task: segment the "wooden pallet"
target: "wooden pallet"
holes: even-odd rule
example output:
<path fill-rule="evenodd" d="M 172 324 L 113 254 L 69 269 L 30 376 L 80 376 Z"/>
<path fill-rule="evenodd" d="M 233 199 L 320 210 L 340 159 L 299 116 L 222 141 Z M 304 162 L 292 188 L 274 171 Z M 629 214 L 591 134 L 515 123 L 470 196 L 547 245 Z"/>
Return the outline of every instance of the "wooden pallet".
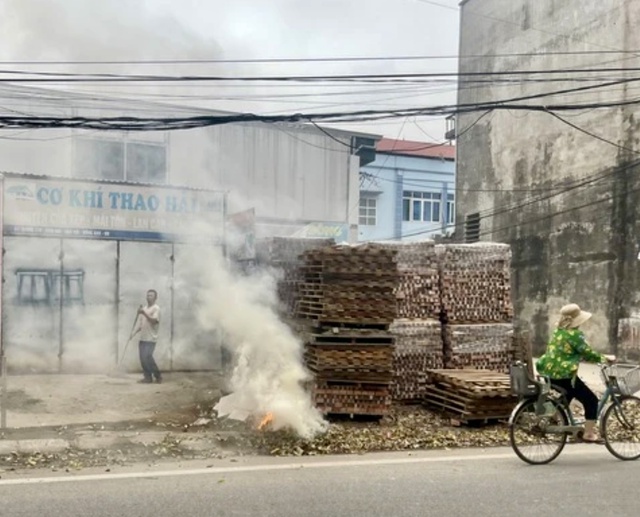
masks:
<path fill-rule="evenodd" d="M 445 359 L 445 367 L 450 368 L 463 368 L 470 367 L 478 369 L 488 369 L 506 372 L 514 358 L 514 332 L 513 325 L 509 323 L 499 324 L 443 325 L 443 335 Z"/>
<path fill-rule="evenodd" d="M 315 321 L 319 324 L 342 323 L 369 325 L 389 325 L 400 314 L 409 317 L 436 317 L 440 311 L 438 269 L 434 243 L 429 242 L 407 245 L 374 243 L 354 246 L 336 246 L 306 251 L 302 256 L 306 266 L 301 269 L 306 284 L 314 284 L 312 290 L 307 286 L 299 293 L 295 316 Z"/>
<path fill-rule="evenodd" d="M 426 406 L 439 409 L 453 415 L 459 420 L 465 422 L 470 422 L 480 420 L 488 420 L 508 418 L 511 412 L 519 400 L 515 397 L 471 397 L 459 391 L 454 391 L 449 387 L 445 387 L 438 385 L 427 385 L 425 389 L 425 394 L 423 401 Z"/>
<path fill-rule="evenodd" d="M 416 351 L 394 352 L 392 395 L 395 400 L 402 401 L 420 399 L 424 394 L 424 388 L 427 383 L 427 372 L 428 368 L 443 368 L 444 362 L 442 353 L 433 352 L 429 352 L 425 350 L 418 350 Z"/>
<path fill-rule="evenodd" d="M 388 385 L 384 385 L 364 383 L 350 383 L 331 381 L 316 381 L 312 388 L 312 397 L 315 405 L 323 414 L 343 414 L 383 416 L 389 412 L 391 407 L 391 398 Z"/>
<path fill-rule="evenodd" d="M 329 327 L 363 329 L 372 328 L 383 330 L 387 330 L 390 324 L 392 317 L 385 317 L 378 314 L 342 314 L 334 312 L 330 314 L 305 309 L 296 312 L 296 317 L 307 320 L 310 323 L 319 328 L 327 328 Z"/>
<path fill-rule="evenodd" d="M 510 270 L 511 252 L 508 245 L 492 243 L 480 243 L 471 245 L 460 245 L 448 244 L 440 248 L 440 271 L 443 320 L 449 323 L 501 322 L 510 321 L 513 317 L 513 308 L 511 300 L 511 285 Z"/>
<path fill-rule="evenodd" d="M 467 397 L 476 398 L 498 398 L 511 397 L 510 384 L 510 375 L 490 370 L 468 369 L 453 370 L 451 369 L 431 369 L 426 372 L 429 383 L 448 388 L 451 392 L 461 394 Z"/>
<path fill-rule="evenodd" d="M 360 371 L 368 373 L 374 372 L 391 374 L 393 357 L 391 345 L 384 347 L 380 346 L 374 347 L 361 346 L 347 345 L 344 350 L 339 350 L 334 348 L 322 347 L 316 347 L 308 344 L 305 354 L 307 365 L 312 371 L 320 372 L 335 371 Z"/>
<path fill-rule="evenodd" d="M 466 369 L 470 368 L 484 370 L 491 370 L 508 373 L 509 367 L 514 362 L 514 355 L 512 350 L 501 352 L 469 353 L 462 353 L 450 355 L 445 355 L 445 367 L 453 369 Z"/>

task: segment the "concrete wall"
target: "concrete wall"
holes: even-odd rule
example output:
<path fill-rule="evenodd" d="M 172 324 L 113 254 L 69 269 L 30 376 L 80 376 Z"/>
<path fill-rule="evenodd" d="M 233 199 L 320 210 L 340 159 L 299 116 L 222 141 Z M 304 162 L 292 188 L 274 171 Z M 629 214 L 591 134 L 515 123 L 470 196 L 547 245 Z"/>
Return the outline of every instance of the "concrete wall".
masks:
<path fill-rule="evenodd" d="M 379 153 L 375 161 L 362 168 L 363 174 L 360 196 L 376 197 L 377 203 L 377 216 L 376 225 L 360 225 L 358 236 L 359 241 L 396 239 L 407 240 L 421 240 L 440 234 L 453 231 L 453 227 L 447 227 L 443 212 L 440 222 L 403 221 L 402 202 L 403 191 L 433 192 L 440 193 L 442 197 L 442 208 L 446 207 L 447 194 L 455 194 L 455 162 L 433 158 L 398 155 Z"/>
<path fill-rule="evenodd" d="M 544 346 L 560 305 L 573 301 L 596 313 L 588 331 L 594 346 L 601 350 L 615 349 L 618 321 L 639 311 L 637 260 L 639 183 L 637 162 L 638 138 L 638 114 L 635 106 L 559 113 L 573 124 L 629 150 L 604 142 L 575 129 L 545 113 L 498 109 L 476 122 L 482 111 L 457 118 L 457 161 L 458 221 L 475 212 L 481 215 L 480 239 L 507 242 L 513 246 L 514 294 L 517 317 L 532 329 L 537 351 Z M 587 50 L 638 49 L 640 36 L 634 29 L 640 19 L 640 4 L 610 0 L 562 1 L 553 0 L 467 0 L 461 10 L 460 72 L 488 72 L 605 67 L 636 66 L 619 54 L 557 54 Z M 460 80 L 459 103 L 506 100 L 591 85 L 620 77 L 620 73 L 610 72 L 592 82 L 579 81 L 496 83 L 497 76 L 479 76 Z M 561 94 L 518 102 L 531 104 L 598 103 L 635 98 L 634 83 L 587 91 Z M 491 79 L 491 85 L 468 82 L 478 79 Z M 496 54 L 530 54 L 498 58 Z M 510 80 L 524 77 L 509 76 Z"/>

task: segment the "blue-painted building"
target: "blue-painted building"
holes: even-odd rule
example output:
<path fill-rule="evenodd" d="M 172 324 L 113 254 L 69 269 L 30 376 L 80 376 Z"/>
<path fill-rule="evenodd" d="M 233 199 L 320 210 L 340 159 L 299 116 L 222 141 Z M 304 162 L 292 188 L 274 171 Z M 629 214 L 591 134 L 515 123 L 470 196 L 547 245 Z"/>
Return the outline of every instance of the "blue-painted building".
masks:
<path fill-rule="evenodd" d="M 360 174 L 360 188 L 358 241 L 383 240 L 419 240 L 453 232 L 455 220 L 455 146 L 400 140 L 382 139 L 377 143 L 375 160 L 362 168 Z"/>

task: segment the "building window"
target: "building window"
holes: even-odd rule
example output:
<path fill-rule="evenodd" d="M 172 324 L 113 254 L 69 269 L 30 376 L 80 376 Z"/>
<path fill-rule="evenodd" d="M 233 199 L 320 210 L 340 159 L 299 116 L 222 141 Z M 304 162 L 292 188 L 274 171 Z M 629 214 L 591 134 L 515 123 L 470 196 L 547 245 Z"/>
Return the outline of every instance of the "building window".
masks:
<path fill-rule="evenodd" d="M 167 170 L 166 161 L 166 150 L 164 145 L 160 144 L 115 141 L 91 139 L 79 139 L 77 143 L 77 155 L 76 176 L 91 179 L 122 180 L 146 183 L 166 183 Z"/>
<path fill-rule="evenodd" d="M 433 222 L 440 222 L 441 218 L 441 201 L 442 197 L 441 193 L 431 192 L 403 191 L 403 221 L 410 221 Z"/>
<path fill-rule="evenodd" d="M 123 142 L 81 139 L 77 143 L 77 175 L 83 178 L 117 180 L 124 180 L 124 146 Z"/>
<path fill-rule="evenodd" d="M 454 194 L 447 194 L 446 213 L 446 224 L 455 224 L 455 198 Z"/>
<path fill-rule="evenodd" d="M 359 225 L 364 226 L 376 226 L 377 210 L 377 199 L 372 197 L 361 197 L 359 204 Z"/>
<path fill-rule="evenodd" d="M 480 213 L 474 213 L 466 216 L 465 223 L 465 243 L 471 243 L 478 242 L 480 235 Z"/>
<path fill-rule="evenodd" d="M 126 163 L 127 167 L 126 174 L 127 181 L 153 183 L 166 183 L 166 156 L 165 147 L 162 145 L 135 143 L 126 143 Z"/>

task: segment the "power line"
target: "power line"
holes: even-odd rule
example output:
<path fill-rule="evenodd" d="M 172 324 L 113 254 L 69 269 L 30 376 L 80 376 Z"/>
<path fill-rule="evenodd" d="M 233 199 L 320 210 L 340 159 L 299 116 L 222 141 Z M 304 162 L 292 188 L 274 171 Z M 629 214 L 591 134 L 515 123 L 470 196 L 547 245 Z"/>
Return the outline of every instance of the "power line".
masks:
<path fill-rule="evenodd" d="M 598 174 L 594 176 L 583 178 L 583 181 L 565 189 L 558 193 L 549 195 L 534 199 L 515 205 L 516 208 L 522 208 L 534 203 L 543 201 L 566 192 L 575 188 L 598 181 L 615 173 L 615 169 L 613 173 Z M 630 148 L 623 147 L 616 143 L 578 126 L 578 125 L 564 119 L 558 115 L 550 111 L 549 114 L 573 128 L 589 136 L 614 147 L 636 154 L 640 154 L 640 152 Z M 497 215 L 513 208 L 514 204 L 510 207 L 502 207 L 501 209 L 490 211 L 488 215 Z M 481 218 L 486 215 L 481 213 Z"/>
<path fill-rule="evenodd" d="M 559 215 L 573 212 L 608 201 L 612 201 L 618 198 L 631 193 L 640 192 L 640 188 L 626 191 L 619 194 L 593 201 L 573 207 L 555 212 L 539 217 L 527 220 L 523 222 L 501 227 L 497 229 L 480 232 L 478 236 L 484 236 L 493 234 L 498 232 L 520 227 L 552 218 Z M 432 228 L 403 234 L 400 238 L 419 236 L 439 230 L 444 227 L 440 226 L 437 228 Z M 615 172 L 618 172 L 640 164 L 639 160 Z M 446 224 L 443 229 L 455 228 L 460 223 Z M 375 239 L 378 240 L 390 240 L 396 237 L 386 239 Z M 482 216 L 481 220 L 487 218 Z M 513 212 L 513 209 L 508 212 Z"/>
<path fill-rule="evenodd" d="M 518 223 L 501 227 L 496 229 L 481 232 L 477 235 L 480 237 L 494 234 L 499 232 L 521 227 L 538 222 L 550 219 L 557 216 L 575 212 L 580 210 L 619 198 L 631 193 L 640 192 L 640 188 L 623 192 L 618 194 L 593 201 L 576 206 L 554 212 Z M 411 233 L 403 234 L 401 238 L 410 237 L 415 237 L 436 231 L 443 227 L 438 227 Z M 455 228 L 459 223 L 445 225 L 444 229 Z M 390 239 L 381 239 L 385 241 Z"/>
<path fill-rule="evenodd" d="M 580 188 L 594 184 L 607 177 L 612 176 L 622 171 L 640 164 L 640 159 L 622 168 L 616 169 L 605 174 L 599 173 L 593 175 L 587 179 L 576 184 L 563 188 L 557 192 L 536 198 L 532 198 L 518 204 L 502 207 L 496 210 L 489 209 L 479 213 L 482 221 L 490 218 L 494 218 L 501 214 L 511 213 L 531 205 L 542 202 Z M 404 235 L 401 237 L 411 237 L 433 232 L 434 228 Z M 446 225 L 443 229 L 455 228 L 457 224 Z"/>
<path fill-rule="evenodd" d="M 392 151 L 394 149 L 402 135 L 405 126 L 408 120 L 408 116 L 406 119 L 405 117 L 401 126 L 396 139 L 392 147 Z M 386 164 L 390 158 L 391 154 L 387 154 L 384 161 L 381 166 L 380 171 L 382 171 L 386 165 Z M 356 204 L 349 210 L 349 216 L 354 209 L 356 205 L 359 207 L 360 200 L 360 196 L 358 194 L 358 200 Z M 376 180 L 378 175 L 374 175 L 372 182 Z M 360 185 L 361 190 L 364 186 L 364 180 Z"/>
<path fill-rule="evenodd" d="M 341 102 L 329 104 L 319 104 L 319 107 L 356 106 L 362 104 L 371 104 L 386 103 L 397 98 L 406 98 L 429 95 L 429 93 L 414 93 L 416 94 L 390 97 L 377 99 L 373 99 L 368 102 Z M 184 112 L 194 108 L 171 106 L 161 103 L 154 106 L 127 106 L 126 110 L 130 112 L 135 111 L 145 112 L 154 111 L 158 111 L 158 106 L 163 106 L 163 110 L 170 109 L 171 111 Z M 82 99 L 83 101 L 100 102 L 107 102 L 113 104 L 119 102 L 134 103 L 133 99 L 120 97 L 114 98 L 96 98 Z M 32 100 L 27 101 L 25 98 L 25 102 L 30 108 L 33 105 Z M 231 100 L 243 100 L 246 98 L 240 97 L 228 99 Z M 82 103 L 75 101 L 75 107 L 81 107 Z M 67 98 L 71 95 L 67 92 L 62 92 L 55 90 L 62 94 L 65 93 Z M 20 102 L 13 102 L 12 106 L 19 106 Z M 582 94 L 574 90 L 573 96 Z M 270 99 L 275 97 L 264 97 L 264 101 Z M 217 100 L 225 100 L 225 97 L 218 97 Z M 295 97 L 295 95 L 283 95 L 286 97 Z M 309 96 L 313 94 L 299 94 L 302 96 Z M 371 92 L 371 95 L 379 95 L 379 93 Z M 316 104 L 314 103 L 304 102 L 301 104 Z M 296 102 L 294 101 L 275 101 L 278 102 Z M 633 87 L 627 87 L 627 91 L 633 89 Z M 618 91 L 609 88 L 609 92 Z M 13 95 L 3 97 L 11 99 Z M 58 99 L 64 100 L 64 95 Z M 16 98 L 23 99 L 22 95 Z M 279 113 L 279 111 L 271 112 L 272 113 Z M 389 90 L 380 90 L 380 92 L 385 91 Z M 266 111 L 265 115 L 270 113 Z M 341 94 L 335 93 L 336 96 Z M 596 86 L 601 87 L 601 85 Z"/>
<path fill-rule="evenodd" d="M 323 150 L 332 152 L 336 152 L 344 154 L 349 154 L 349 152 L 341 149 L 334 148 L 318 145 L 309 141 L 299 137 L 289 132 L 278 124 L 274 124 L 273 127 L 277 130 L 285 134 L 291 138 L 312 147 Z"/>
<path fill-rule="evenodd" d="M 550 193 L 543 196 L 529 198 L 522 201 L 502 206 L 497 209 L 489 209 L 478 212 L 481 218 L 493 217 L 502 214 L 530 206 L 570 192 L 577 189 L 591 185 L 616 174 L 619 171 L 615 169 L 606 173 L 598 172 L 576 181 L 567 185 L 555 192 Z M 640 161 L 632 163 L 630 166 L 636 166 Z M 626 170 L 625 167 L 619 170 Z"/>
<path fill-rule="evenodd" d="M 540 202 L 546 201 L 554 197 L 565 194 L 573 190 L 594 184 L 606 178 L 627 170 L 640 164 L 640 159 L 621 167 L 617 168 L 605 173 L 598 172 L 581 179 L 573 184 L 565 187 L 556 192 L 535 198 L 532 198 L 520 203 L 504 206 L 499 209 L 489 209 L 479 213 L 481 219 L 493 218 L 500 214 L 509 213 Z M 617 144 L 574 125 L 570 125 L 588 135 L 613 146 L 621 147 Z M 403 237 L 411 237 L 433 232 L 438 230 L 434 228 L 401 236 Z M 456 224 L 444 226 L 444 229 L 457 226 Z M 640 154 L 635 151 L 631 150 L 636 154 Z"/>
<path fill-rule="evenodd" d="M 206 115 L 169 118 L 165 117 L 66 117 L 44 116 L 0 116 L 0 128 L 68 128 L 131 131 L 152 131 L 186 129 L 205 127 L 234 123 L 263 122 L 267 123 L 284 122 L 359 122 L 367 120 L 379 120 L 415 116 L 433 116 L 501 110 L 520 110 L 550 112 L 555 111 L 582 111 L 589 109 L 622 107 L 640 104 L 640 98 L 623 101 L 575 104 L 514 104 L 514 102 L 557 95 L 561 92 L 551 92 L 492 102 L 469 104 L 436 106 L 427 108 L 409 108 L 378 110 L 362 110 L 339 112 L 303 113 L 272 115 L 260 115 L 249 113 L 222 115 Z M 561 91 L 565 93 L 582 90 L 588 87 L 582 87 L 577 89 Z"/>
<path fill-rule="evenodd" d="M 508 212 L 547 200 L 553 197 L 564 194 L 572 190 L 595 183 L 607 177 L 617 173 L 618 170 L 614 170 L 608 173 L 589 176 L 582 181 L 559 191 L 548 195 L 535 198 L 514 205 L 503 207 L 499 209 L 487 210 L 480 214 L 480 218 L 494 217 L 500 214 Z M 577 130 L 591 137 L 620 149 L 631 152 L 635 154 L 640 154 L 640 152 L 621 146 L 615 142 L 611 141 L 578 126 L 564 119 L 558 115 L 550 111 L 549 114 L 555 117 L 564 123 Z M 640 162 L 632 162 L 628 167 L 633 167 Z M 627 167 L 620 170 L 626 170 Z"/>
<path fill-rule="evenodd" d="M 311 121 L 310 123 L 317 129 L 332 140 L 333 140 L 339 144 L 346 147 L 350 149 L 352 149 L 352 145 L 350 143 L 346 143 L 343 141 L 339 139 L 323 128 L 315 123 L 316 122 Z"/>
<path fill-rule="evenodd" d="M 537 69 L 530 70 L 447 72 L 376 74 L 307 75 L 273 76 L 232 76 L 196 75 L 178 75 L 172 76 L 164 75 L 118 74 L 71 73 L 46 71 L 0 70 L 0 74 L 38 77 L 22 77 L 0 78 L 0 82 L 24 83 L 71 82 L 232 82 L 236 81 L 247 82 L 294 82 L 369 81 L 405 80 L 410 79 L 468 77 L 493 77 L 512 76 L 578 74 L 598 74 L 618 72 L 625 73 L 640 71 L 640 67 L 597 67 L 589 68 Z"/>
<path fill-rule="evenodd" d="M 83 92 L 79 93 L 61 90 L 51 90 L 59 95 L 48 98 L 51 102 L 68 98 L 73 98 L 76 102 L 83 101 L 101 101 L 114 103 L 119 101 L 132 102 L 138 98 L 146 98 L 166 100 L 191 100 L 242 101 L 246 102 L 251 100 L 277 102 L 288 102 L 278 99 L 290 99 L 327 96 L 336 97 L 357 95 L 361 97 L 366 96 L 378 96 L 384 93 L 398 92 L 399 87 L 389 88 L 350 90 L 335 92 L 295 93 L 236 95 L 196 95 L 157 93 L 158 94 L 140 92 L 128 93 L 126 97 L 107 97 L 82 99 L 81 95 L 99 95 L 93 92 L 87 93 Z M 415 93 L 411 96 L 425 96 L 452 91 L 454 90 L 450 88 L 436 90 L 428 86 L 411 84 L 400 87 L 402 92 Z M 32 104 L 32 98 L 27 98 L 23 95 L 5 94 L 1 97 L 12 99 L 24 99 L 25 103 Z M 459 86 L 461 91 L 474 89 L 478 88 L 467 84 Z M 598 84 L 593 86 L 600 88 L 611 86 L 606 84 L 604 85 Z M 407 95 L 389 98 L 407 98 Z M 348 103 L 335 103 L 332 105 L 343 105 Z M 496 86 L 510 86 L 500 84 L 496 82 Z M 612 88 L 607 91 L 618 91 Z M 359 104 L 363 102 L 351 104 Z"/>
<path fill-rule="evenodd" d="M 560 191 L 566 188 L 566 184 L 565 186 L 560 186 L 541 188 L 485 188 L 459 188 L 455 187 L 451 190 L 447 189 L 450 193 L 459 194 L 469 192 L 513 193 L 546 193 Z M 396 180 L 394 179 L 377 176 L 377 180 L 409 187 L 428 188 L 427 182 L 440 185 L 448 182 L 445 180 L 425 180 L 421 183 L 415 183 L 411 181 Z M 362 176 L 373 177 L 373 174 L 364 171 L 359 172 Z"/>
<path fill-rule="evenodd" d="M 595 55 L 640 54 L 640 50 L 592 50 L 590 51 L 555 51 L 473 54 L 466 55 L 450 54 L 407 55 L 389 56 L 341 56 L 294 58 L 290 57 L 230 59 L 167 59 L 145 60 L 10 60 L 0 61 L 0 66 L 22 66 L 59 65 L 69 66 L 90 65 L 104 66 L 123 65 L 191 65 L 214 64 L 258 64 L 281 63 L 329 63 L 350 62 L 413 61 L 459 59 L 498 58 L 562 56 Z M 454 7 L 450 8 L 458 10 Z"/>
<path fill-rule="evenodd" d="M 496 229 L 484 231 L 479 233 L 479 236 L 491 235 L 503 231 L 550 219 L 554 217 L 568 213 L 570 213 L 606 202 L 615 200 L 622 197 L 636 192 L 640 192 L 640 188 L 629 190 L 607 197 L 562 210 L 558 211 L 539 217 L 527 220 L 521 223 L 501 227 Z"/>
<path fill-rule="evenodd" d="M 640 152 L 634 149 L 623 146 L 611 141 L 604 138 L 585 129 L 580 127 L 573 123 L 567 120 L 555 113 L 552 112 L 548 113 L 563 123 L 593 138 L 611 145 L 619 149 L 630 152 L 636 154 L 640 154 Z"/>

